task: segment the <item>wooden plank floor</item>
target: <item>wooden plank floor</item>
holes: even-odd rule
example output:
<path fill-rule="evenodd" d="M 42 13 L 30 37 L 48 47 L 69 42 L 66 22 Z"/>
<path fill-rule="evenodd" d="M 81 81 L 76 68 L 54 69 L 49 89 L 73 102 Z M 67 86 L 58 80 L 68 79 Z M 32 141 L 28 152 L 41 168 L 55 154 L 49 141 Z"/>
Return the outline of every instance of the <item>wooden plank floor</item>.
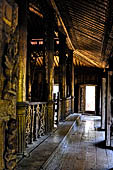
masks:
<path fill-rule="evenodd" d="M 38 146 L 34 145 L 35 147 L 35 149 L 31 152 L 30 152 L 29 157 L 26 157 L 19 162 L 17 166 L 16 170 L 38 170 L 43 169 L 43 167 L 48 159 L 52 156 L 53 156 L 56 150 L 60 144 L 64 141 L 66 136 L 69 132 L 70 130 L 76 122 L 79 122 L 81 115 L 76 113 L 74 114 L 69 115 L 65 122 L 60 122 L 60 123 L 57 129 L 50 134 L 45 138 L 43 142 L 38 143 Z M 28 150 L 30 151 L 30 149 Z"/>
<path fill-rule="evenodd" d="M 113 151 L 105 148 L 105 141 L 104 143 L 105 136 L 105 132 L 100 130 L 100 117 L 90 116 L 82 116 L 82 121 L 80 125 L 78 126 L 74 126 L 70 133 L 68 135 L 65 140 L 62 144 L 58 149 L 56 153 L 50 162 L 46 165 L 44 169 L 47 170 L 111 170 L 113 167 Z"/>

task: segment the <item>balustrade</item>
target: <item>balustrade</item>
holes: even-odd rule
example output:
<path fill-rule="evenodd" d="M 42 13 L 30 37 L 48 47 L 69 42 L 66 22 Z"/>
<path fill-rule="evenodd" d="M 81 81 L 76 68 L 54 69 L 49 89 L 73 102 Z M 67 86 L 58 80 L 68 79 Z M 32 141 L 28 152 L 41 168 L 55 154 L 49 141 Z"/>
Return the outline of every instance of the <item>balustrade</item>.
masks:
<path fill-rule="evenodd" d="M 18 153 L 23 154 L 27 153 L 26 152 L 26 147 L 28 147 L 28 144 L 32 144 L 34 140 L 35 141 L 40 137 L 44 135 L 47 131 L 48 125 L 48 103 L 46 102 L 30 102 L 24 105 L 24 110 L 20 109 L 20 113 L 22 114 L 18 114 L 17 120 L 19 129 L 18 132 L 18 136 L 20 135 L 18 142 L 18 148 L 22 148 L 23 149 L 18 149 Z M 55 111 L 55 104 L 57 104 L 57 126 L 61 118 L 61 113 L 62 99 L 61 101 L 59 97 L 54 102 L 54 113 Z M 67 98 L 65 106 L 66 107 L 67 115 L 70 113 L 71 109 L 71 98 Z"/>
<path fill-rule="evenodd" d="M 25 136 L 26 140 L 26 147 L 27 145 L 27 144 L 31 144 L 34 141 L 41 136 L 45 134 L 46 130 L 46 126 L 47 110 L 47 103 L 45 102 L 30 102 L 28 106 L 26 108 L 26 132 Z"/>

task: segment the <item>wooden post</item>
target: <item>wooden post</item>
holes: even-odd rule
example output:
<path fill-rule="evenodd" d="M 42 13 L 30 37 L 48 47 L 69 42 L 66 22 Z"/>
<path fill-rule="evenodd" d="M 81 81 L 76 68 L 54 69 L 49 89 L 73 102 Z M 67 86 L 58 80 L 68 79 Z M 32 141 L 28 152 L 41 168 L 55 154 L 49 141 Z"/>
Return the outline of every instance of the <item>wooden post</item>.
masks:
<path fill-rule="evenodd" d="M 75 68 L 74 71 L 75 69 L 74 76 L 74 96 L 75 96 L 74 100 L 74 104 L 75 108 L 74 106 L 74 112 L 76 112 L 76 113 L 80 110 L 79 107 L 79 89 L 77 75 Z"/>
<path fill-rule="evenodd" d="M 30 42 L 28 42 L 27 49 L 28 47 L 27 58 L 27 73 L 26 82 L 27 80 L 26 87 L 26 97 L 27 101 L 31 101 L 31 54 L 30 47 L 31 49 Z M 30 41 L 30 40 L 29 39 L 29 41 Z"/>
<path fill-rule="evenodd" d="M 72 57 L 72 76 L 71 89 L 71 108 L 73 114 L 74 112 L 74 69 L 73 56 Z"/>
<path fill-rule="evenodd" d="M 60 111 L 60 93 L 58 91 L 57 96 L 57 124 L 59 124 L 61 112 Z"/>
<path fill-rule="evenodd" d="M 101 98 L 101 129 L 105 129 L 105 114 L 106 100 L 106 78 L 102 78 L 102 85 Z"/>
<path fill-rule="evenodd" d="M 54 76 L 54 29 L 53 14 L 52 15 L 50 10 L 49 12 L 51 13 L 48 16 L 44 16 L 45 22 L 44 21 L 45 25 L 45 34 L 44 41 L 45 45 L 44 43 L 45 49 L 45 67 L 46 75 L 45 73 L 46 85 L 46 89 L 47 87 L 46 91 L 48 104 L 48 108 L 47 123 L 47 130 L 48 132 L 52 131 L 52 130 L 54 126 L 54 115 L 53 98 L 53 92 Z"/>
<path fill-rule="evenodd" d="M 78 89 L 78 112 L 82 111 L 81 110 L 81 106 L 80 108 L 81 102 L 81 92 L 80 94 L 81 88 L 79 84 Z"/>
<path fill-rule="evenodd" d="M 110 138 L 110 134 L 111 120 L 111 79 L 112 71 L 108 71 L 107 76 L 107 87 L 106 91 L 107 95 L 105 96 L 107 96 L 106 107 L 106 121 L 105 119 L 106 123 L 105 130 L 106 133 L 105 134 L 106 146 L 110 146 L 111 143 Z"/>
<path fill-rule="evenodd" d="M 71 95 L 70 93 L 71 97 L 71 112 L 74 113 L 74 70 L 73 57 L 73 51 L 71 50 L 70 49 L 69 58 L 70 72 L 70 82 L 71 80 L 70 85 L 70 89 Z"/>
<path fill-rule="evenodd" d="M 95 102 L 96 106 L 96 115 L 100 115 L 100 86 L 98 86 L 100 85 L 96 86 L 96 98 Z"/>
<path fill-rule="evenodd" d="M 102 91 L 101 90 L 101 85 L 100 87 L 100 91 L 99 104 L 99 114 L 101 117 L 101 109 L 102 103 L 101 105 L 102 98 L 101 100 L 102 94 L 101 96 Z"/>
<path fill-rule="evenodd" d="M 5 145 L 4 146 L 5 142 L 5 123 L 3 119 L 4 118 L 0 118 L 0 170 L 3 170 L 5 168 L 4 163 L 3 157 L 4 153 Z M 5 117 L 5 119 L 6 119 L 6 118 Z"/>
<path fill-rule="evenodd" d="M 18 139 L 18 144 L 17 149 L 18 147 L 18 153 L 20 154 L 24 154 L 25 150 L 25 119 L 26 107 L 25 103 L 26 99 L 26 68 L 27 50 L 27 0 L 24 0 L 19 3 L 19 66 L 18 83 L 17 100 L 17 115 L 18 133 L 17 137 L 18 135 L 17 141 Z"/>
<path fill-rule="evenodd" d="M 3 0 L 0 1 L 0 83 L 1 81 L 0 86 L 0 100 L 2 97 L 3 83 L 3 75 L 2 62 L 2 57 L 1 56 L 3 56 L 3 41 L 2 43 L 3 39 Z"/>
<path fill-rule="evenodd" d="M 66 59 L 65 50 L 66 46 L 65 41 L 66 43 L 66 37 L 62 34 L 60 32 L 59 37 L 59 47 L 60 45 L 59 54 L 59 60 L 60 74 L 59 87 L 61 99 L 62 99 L 61 104 L 61 119 L 63 120 L 65 119 L 66 105 L 65 106 L 66 102 Z"/>

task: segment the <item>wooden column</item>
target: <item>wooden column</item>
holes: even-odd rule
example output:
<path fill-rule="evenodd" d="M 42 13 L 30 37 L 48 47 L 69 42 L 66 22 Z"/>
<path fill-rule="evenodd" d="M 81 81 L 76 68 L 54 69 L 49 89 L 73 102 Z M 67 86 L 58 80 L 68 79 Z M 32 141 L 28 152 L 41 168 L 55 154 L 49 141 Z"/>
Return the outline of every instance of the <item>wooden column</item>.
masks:
<path fill-rule="evenodd" d="M 26 99 L 27 101 L 31 101 L 31 53 L 30 49 L 31 47 L 30 40 L 27 41 L 29 41 L 27 47 L 28 51 L 27 52 L 27 73 L 26 82 L 27 80 L 26 87 Z"/>
<path fill-rule="evenodd" d="M 98 86 L 100 85 L 96 86 L 96 102 L 95 100 L 96 108 L 96 115 L 100 115 L 100 86 Z"/>
<path fill-rule="evenodd" d="M 0 0 L 0 83 L 1 81 L 0 86 L 0 100 L 2 97 L 3 83 L 4 80 L 2 79 L 4 78 L 3 75 L 2 63 L 3 49 L 3 0 Z"/>
<path fill-rule="evenodd" d="M 107 74 L 107 85 L 106 89 L 107 87 L 106 91 L 107 95 L 105 96 L 107 96 L 106 100 L 107 98 L 106 105 L 106 119 L 105 122 L 106 120 L 105 131 L 106 133 L 105 134 L 106 146 L 110 146 L 111 142 L 110 141 L 110 134 L 111 120 L 111 79 L 112 71 L 108 71 Z"/>
<path fill-rule="evenodd" d="M 44 19 L 45 23 L 44 21 L 45 27 L 45 35 L 44 39 L 45 47 L 45 67 L 46 75 L 45 73 L 46 84 L 46 88 L 47 88 L 45 92 L 46 92 L 47 96 L 48 105 L 47 122 L 47 130 L 48 132 L 52 131 L 52 130 L 54 126 L 54 114 L 53 110 L 54 112 L 53 105 L 53 92 L 54 76 L 54 27 L 53 14 L 50 15 L 44 17 L 45 21 Z"/>
<path fill-rule="evenodd" d="M 59 85 L 60 95 L 62 100 L 61 103 L 61 119 L 63 120 L 65 119 L 66 105 L 66 53 L 65 55 L 66 43 L 65 45 L 66 41 L 66 37 L 62 34 L 60 32 L 59 37 L 59 60 L 60 74 L 60 78 L 59 83 L 60 81 Z"/>
<path fill-rule="evenodd" d="M 25 113 L 26 107 L 25 103 L 26 99 L 26 68 L 27 50 L 27 0 L 24 0 L 19 3 L 19 66 L 18 71 L 19 69 L 18 78 L 18 85 L 17 102 L 17 116 L 18 134 L 18 153 L 23 154 L 24 154 L 25 150 Z"/>
<path fill-rule="evenodd" d="M 102 78 L 102 85 L 101 98 L 101 129 L 105 129 L 105 114 L 106 100 L 106 78 L 104 78 L 106 77 Z"/>
<path fill-rule="evenodd" d="M 5 147 L 4 143 L 5 145 L 5 123 L 4 118 L 0 118 L 0 170 L 1 170 L 5 169 L 3 157 L 4 155 Z M 6 121 L 6 118 L 5 119 Z"/>
<path fill-rule="evenodd" d="M 101 94 L 102 90 L 101 89 L 101 85 L 100 87 L 100 91 L 99 104 L 99 114 L 101 117 L 101 109 L 102 103 L 101 105 L 102 98 L 101 100 L 102 95 Z"/>
<path fill-rule="evenodd" d="M 74 71 L 75 69 L 74 76 L 74 96 L 75 96 L 74 100 L 74 104 L 75 108 L 74 106 L 74 112 L 77 113 L 79 109 L 79 89 L 77 75 L 75 68 Z"/>
<path fill-rule="evenodd" d="M 78 112 L 82 111 L 81 110 L 80 108 L 81 102 L 81 88 L 79 84 L 78 89 Z"/>
<path fill-rule="evenodd" d="M 70 85 L 71 99 L 71 112 L 74 113 L 74 70 L 73 57 L 73 52 L 71 49 L 69 53 L 70 67 L 70 82 L 71 80 Z"/>

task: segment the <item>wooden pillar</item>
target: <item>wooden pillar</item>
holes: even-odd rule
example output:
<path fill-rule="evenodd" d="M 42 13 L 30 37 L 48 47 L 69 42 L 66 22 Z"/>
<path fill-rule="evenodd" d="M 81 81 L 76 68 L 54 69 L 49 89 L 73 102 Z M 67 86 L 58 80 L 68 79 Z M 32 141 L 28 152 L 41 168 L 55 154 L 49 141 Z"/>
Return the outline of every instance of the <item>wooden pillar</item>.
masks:
<path fill-rule="evenodd" d="M 31 54 L 30 47 L 31 49 L 30 41 L 30 39 L 27 46 L 28 49 L 27 54 L 27 73 L 26 82 L 27 80 L 26 87 L 26 99 L 27 101 L 31 101 Z"/>
<path fill-rule="evenodd" d="M 74 51 L 70 50 L 70 56 L 69 54 L 70 60 L 69 58 L 70 62 L 70 82 L 71 80 L 70 84 L 71 88 L 70 86 L 71 96 L 71 112 L 74 113 L 74 70 L 73 57 L 73 52 Z"/>
<path fill-rule="evenodd" d="M 5 169 L 4 164 L 3 156 L 4 154 L 5 144 L 4 146 L 5 142 L 5 123 L 4 118 L 0 118 L 0 170 L 1 170 Z M 5 119 L 6 119 L 6 118 L 5 117 Z"/>
<path fill-rule="evenodd" d="M 74 104 L 75 108 L 74 106 L 74 112 L 77 113 L 79 109 L 79 86 L 78 85 L 77 72 L 75 68 L 74 71 L 75 69 L 74 74 L 74 96 L 75 96 L 74 100 Z"/>
<path fill-rule="evenodd" d="M 18 85 L 17 102 L 17 118 L 18 132 L 18 136 L 17 140 L 18 144 L 18 153 L 23 154 L 24 154 L 25 150 L 25 119 L 26 107 L 25 103 L 26 99 L 26 68 L 27 50 L 27 0 L 24 0 L 19 3 L 19 66 L 18 71 L 19 69 L 18 78 Z"/>
<path fill-rule="evenodd" d="M 106 89 L 107 87 L 106 91 L 107 95 L 105 96 L 107 96 L 106 100 L 107 98 L 106 105 L 106 119 L 105 122 L 106 120 L 105 131 L 106 133 L 105 134 L 106 146 L 110 146 L 111 142 L 110 141 L 110 134 L 111 120 L 111 79 L 112 71 L 108 71 L 107 74 L 107 85 Z"/>
<path fill-rule="evenodd" d="M 99 104 L 99 114 L 101 117 L 101 109 L 102 103 L 101 105 L 102 98 L 101 100 L 102 95 L 101 94 L 102 90 L 101 89 L 101 85 L 100 87 L 100 91 Z"/>
<path fill-rule="evenodd" d="M 81 110 L 81 106 L 80 108 L 81 104 L 81 88 L 79 84 L 78 89 L 78 112 L 82 111 Z"/>
<path fill-rule="evenodd" d="M 44 21 L 45 27 L 45 35 L 44 39 L 45 47 L 45 67 L 46 75 L 45 73 L 46 85 L 47 89 L 46 90 L 48 105 L 47 122 L 47 130 L 48 132 L 52 131 L 52 130 L 54 126 L 54 112 L 53 103 L 54 105 L 53 100 L 53 93 L 54 77 L 54 27 L 53 14 L 49 15 L 51 16 L 45 16 L 44 20 L 45 22 Z"/>
<path fill-rule="evenodd" d="M 62 100 L 61 103 L 61 119 L 64 120 L 66 116 L 65 117 L 66 107 L 66 53 L 65 55 L 66 43 L 65 45 L 66 41 L 66 37 L 62 34 L 60 32 L 59 37 L 59 60 L 60 74 L 60 78 L 59 83 L 60 81 L 59 85 L 60 95 Z"/>
<path fill-rule="evenodd" d="M 100 85 L 96 86 L 96 102 L 95 100 L 96 108 L 96 115 L 100 115 L 100 86 L 98 86 Z"/>
<path fill-rule="evenodd" d="M 2 63 L 3 49 L 3 41 L 2 43 L 3 39 L 3 0 L 0 0 L 0 83 L 1 81 L 0 86 L 0 100 L 2 97 L 3 83 L 3 74 Z"/>
<path fill-rule="evenodd" d="M 101 97 L 101 129 L 105 129 L 105 114 L 106 100 L 106 79 L 104 76 L 102 79 L 102 84 Z"/>
<path fill-rule="evenodd" d="M 79 99 L 78 104 L 78 112 L 80 112 L 84 113 L 85 111 L 85 89 L 86 91 L 85 85 L 79 85 L 79 94 L 78 101 Z"/>

